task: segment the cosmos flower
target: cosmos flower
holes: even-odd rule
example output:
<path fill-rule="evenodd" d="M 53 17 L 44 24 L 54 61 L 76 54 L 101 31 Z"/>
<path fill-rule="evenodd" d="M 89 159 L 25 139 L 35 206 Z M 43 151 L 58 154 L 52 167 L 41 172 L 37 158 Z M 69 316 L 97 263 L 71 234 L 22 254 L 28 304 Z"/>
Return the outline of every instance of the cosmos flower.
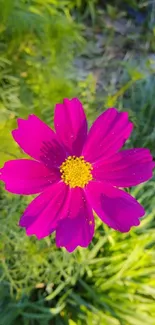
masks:
<path fill-rule="evenodd" d="M 6 162 L 1 170 L 0 178 L 5 184 L 6 190 L 13 193 L 23 195 L 39 194 L 27 207 L 20 220 L 19 225 L 25 228 L 28 236 L 35 235 L 41 239 L 56 231 L 56 246 L 65 247 L 70 253 L 78 246 L 87 247 L 93 238 L 95 225 L 93 212 L 95 212 L 102 221 L 110 227 L 121 232 L 128 232 L 132 226 L 139 226 L 139 220 L 145 213 L 144 208 L 131 196 L 120 188 L 131 187 L 146 181 L 152 177 L 152 171 L 154 164 L 149 150 L 140 148 L 120 150 L 129 137 L 134 126 L 128 119 L 128 112 L 119 112 L 114 108 L 109 108 L 97 118 L 88 132 L 87 121 L 82 105 L 78 99 L 71 99 L 64 99 L 63 104 L 56 104 L 54 119 L 55 132 L 35 115 L 29 115 L 27 120 L 18 118 L 18 128 L 12 132 L 13 137 L 23 151 L 34 159 L 19 159 Z"/>

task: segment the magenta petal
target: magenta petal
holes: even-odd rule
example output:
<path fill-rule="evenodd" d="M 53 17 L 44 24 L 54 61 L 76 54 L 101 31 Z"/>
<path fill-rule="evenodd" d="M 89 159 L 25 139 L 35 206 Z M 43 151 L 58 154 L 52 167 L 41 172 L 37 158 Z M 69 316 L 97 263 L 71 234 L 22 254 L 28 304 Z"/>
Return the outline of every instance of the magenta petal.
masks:
<path fill-rule="evenodd" d="M 1 175 L 0 174 L 0 179 L 5 182 L 5 186 L 6 190 L 13 193 L 23 195 L 36 194 L 42 192 L 45 188 L 53 183 L 58 182 L 60 178 L 59 171 L 55 168 L 48 170 L 41 162 L 25 159 L 17 159 L 19 160 L 14 160 L 6 162 L 3 167 L 0 171 Z"/>
<path fill-rule="evenodd" d="M 44 238 L 44 237 L 49 235 L 53 231 L 54 231 L 56 227 L 59 220 L 60 216 L 63 217 L 63 212 L 67 198 L 68 194 L 68 187 L 64 183 L 60 182 L 52 185 L 30 203 L 20 220 L 19 225 L 26 228 L 26 232 L 28 236 L 32 235 L 36 235 L 38 239 Z"/>
<path fill-rule="evenodd" d="M 103 158 L 104 157 L 108 158 L 115 153 L 123 146 L 125 142 L 129 137 L 133 127 L 132 123 L 128 119 L 128 112 L 122 112 L 124 113 L 119 112 L 114 108 L 110 108 L 101 114 L 93 124 L 90 130 L 85 144 L 83 150 L 83 154 L 86 160 L 93 163 Z"/>
<path fill-rule="evenodd" d="M 55 134 L 53 130 L 49 127 L 36 116 L 34 115 L 29 115 L 28 120 L 18 119 L 18 129 L 14 130 L 12 134 L 15 140 L 23 150 L 27 154 L 37 160 L 42 161 L 49 167 L 58 166 L 66 159 L 66 155 Z"/>
<path fill-rule="evenodd" d="M 102 180 L 107 182 L 114 186 L 123 187 L 127 187 L 134 186 L 141 183 L 146 181 L 153 176 L 153 172 L 154 162 L 152 161 L 152 157 L 149 150 L 144 148 L 137 148 L 135 149 L 124 150 L 114 155 L 108 159 L 101 160 L 97 162 L 93 165 L 93 175 L 94 179 L 98 180 Z"/>
<path fill-rule="evenodd" d="M 79 156 L 81 153 L 87 134 L 87 123 L 85 114 L 82 105 L 78 99 L 76 98 L 71 99 L 73 100 L 65 99 L 64 100 L 63 104 L 57 104 L 55 110 L 54 124 L 57 135 L 60 141 L 64 146 L 65 147 L 67 152 L 71 155 L 75 155 Z"/>
<path fill-rule="evenodd" d="M 74 211 L 75 212 L 71 213 L 74 218 L 66 218 L 61 221 L 60 222 L 56 230 L 56 243 L 58 247 L 64 247 L 70 252 L 72 252 L 77 246 L 86 247 L 90 244 L 91 241 L 94 234 L 94 217 L 91 209 L 86 199 L 84 192 L 80 189 L 79 190 L 81 193 L 81 202 L 80 200 L 76 201 L 76 195 L 72 195 L 72 199 L 74 204 L 72 207 Z"/>
<path fill-rule="evenodd" d="M 98 182 L 92 181 L 87 185 L 86 192 L 87 197 L 92 207 L 101 220 L 105 223 L 110 227 L 121 232 L 128 232 L 132 226 L 138 226 L 140 222 L 139 223 L 139 219 L 145 214 L 144 208 L 131 196 L 127 193 L 123 191 L 113 187 L 110 185 L 102 182 Z"/>

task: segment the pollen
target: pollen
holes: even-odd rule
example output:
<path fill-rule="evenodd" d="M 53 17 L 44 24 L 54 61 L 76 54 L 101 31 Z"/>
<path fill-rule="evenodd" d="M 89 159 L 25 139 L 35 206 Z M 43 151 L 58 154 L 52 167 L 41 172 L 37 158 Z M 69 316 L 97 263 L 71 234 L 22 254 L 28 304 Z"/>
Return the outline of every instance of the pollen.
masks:
<path fill-rule="evenodd" d="M 61 177 L 64 182 L 65 183 L 70 186 L 70 188 L 80 187 L 83 188 L 93 179 L 92 174 L 91 172 L 93 168 L 91 164 L 90 163 L 85 161 L 83 156 L 78 157 L 74 156 L 69 156 L 62 164 L 60 167 Z"/>

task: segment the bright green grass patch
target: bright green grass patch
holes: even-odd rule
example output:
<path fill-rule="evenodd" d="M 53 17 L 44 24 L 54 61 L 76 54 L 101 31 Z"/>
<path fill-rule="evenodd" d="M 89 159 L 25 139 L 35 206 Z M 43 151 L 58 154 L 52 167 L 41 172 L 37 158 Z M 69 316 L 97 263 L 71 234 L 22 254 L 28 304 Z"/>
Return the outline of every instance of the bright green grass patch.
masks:
<path fill-rule="evenodd" d="M 32 324 L 48 324 L 49 319 L 53 319 L 53 324 L 67 324 L 68 319 L 74 320 L 75 324 L 129 324 L 142 325 L 144 320 L 149 324 L 154 324 L 155 308 L 154 302 L 155 294 L 155 257 L 154 246 L 155 242 L 154 221 L 155 214 L 153 193 L 154 181 L 150 181 L 147 185 L 142 185 L 132 191 L 148 211 L 139 228 L 133 230 L 128 234 L 121 234 L 109 228 L 96 219 L 96 235 L 89 249 L 78 249 L 75 253 L 71 254 L 56 248 L 53 236 L 40 241 L 26 237 L 24 231 L 17 226 L 18 220 L 26 204 L 26 200 L 7 194 L 3 195 L 1 202 L 5 208 L 1 213 L 1 290 L 1 318 L 2 324 L 29 324 L 30 319 Z"/>

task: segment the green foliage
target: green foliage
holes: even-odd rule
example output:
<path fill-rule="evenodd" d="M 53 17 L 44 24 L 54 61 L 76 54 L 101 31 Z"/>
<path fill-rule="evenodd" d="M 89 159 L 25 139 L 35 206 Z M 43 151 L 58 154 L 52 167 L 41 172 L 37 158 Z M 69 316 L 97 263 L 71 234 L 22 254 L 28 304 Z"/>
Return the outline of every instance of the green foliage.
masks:
<path fill-rule="evenodd" d="M 20 215 L 28 202 L 24 199 L 3 193 L 0 204 L 6 208 L 1 213 L 1 246 L 2 282 L 0 294 L 1 307 L 2 311 L 1 318 L 2 324 L 29 324 L 30 319 L 32 324 L 46 324 L 53 319 L 53 324 L 68 324 L 67 320 L 71 319 L 77 324 L 109 324 L 142 325 L 144 318 L 148 325 L 154 325 L 155 308 L 154 304 L 155 292 L 155 281 L 154 277 L 155 267 L 154 251 L 155 235 L 153 227 L 155 212 L 153 208 L 155 202 L 153 192 L 154 180 L 146 185 L 141 185 L 132 191 L 132 195 L 136 196 L 148 211 L 140 227 L 124 235 L 113 231 L 96 219 L 96 235 L 93 242 L 88 249 L 78 249 L 74 254 L 70 254 L 63 250 L 58 250 L 55 246 L 53 237 L 38 241 L 34 238 L 25 237 L 23 230 L 19 229 L 17 225 Z"/>
<path fill-rule="evenodd" d="M 8 120 L 9 111 L 13 112 L 15 117 L 19 115 L 23 116 L 33 112 L 46 119 L 51 118 L 51 110 L 56 102 L 61 100 L 65 96 L 71 97 L 75 92 L 74 81 L 71 80 L 70 75 L 75 70 L 71 68 L 76 51 L 82 46 L 82 39 L 79 32 L 80 27 L 75 24 L 71 16 L 67 17 L 64 12 L 65 8 L 62 1 L 61 7 L 54 1 L 15 1 L 13 2 L 8 0 L 1 3 L 0 18 L 1 23 L 0 34 L 0 48 L 1 52 L 0 63 L 0 82 L 2 86 L 1 98 L 1 106 L 3 106 L 3 115 L 7 116 Z M 14 103 L 15 99 L 18 103 Z M 12 114 L 9 118 L 12 119 Z"/>
<path fill-rule="evenodd" d="M 81 26 L 76 24 L 70 15 L 65 15 L 66 5 L 64 1 L 60 3 L 56 1 L 50 0 L 43 1 L 39 0 L 33 1 L 12 1 L 8 0 L 0 2 L 0 112 L 1 116 L 0 123 L 0 138 L 1 142 L 0 147 L 0 151 L 1 155 L 0 160 L 1 164 L 6 158 L 6 152 L 16 153 L 15 146 L 11 140 L 10 133 L 11 129 L 15 127 L 17 117 L 27 117 L 28 114 L 34 113 L 44 119 L 50 124 L 52 120 L 53 110 L 55 103 L 61 101 L 65 97 L 71 97 L 79 94 L 79 90 L 78 83 L 73 65 L 73 61 L 76 53 L 82 49 L 84 43 L 80 33 Z"/>

